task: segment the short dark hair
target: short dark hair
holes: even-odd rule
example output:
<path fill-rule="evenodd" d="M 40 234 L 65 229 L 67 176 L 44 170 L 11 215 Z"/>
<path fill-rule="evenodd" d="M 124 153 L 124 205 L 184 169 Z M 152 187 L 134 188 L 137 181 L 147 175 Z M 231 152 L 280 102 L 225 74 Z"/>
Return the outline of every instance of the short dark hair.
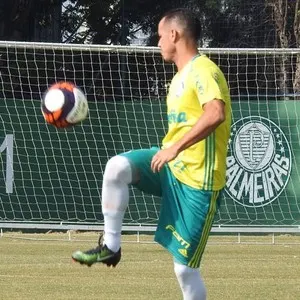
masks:
<path fill-rule="evenodd" d="M 163 19 L 163 18 L 167 21 L 175 20 L 179 22 L 183 27 L 186 33 L 197 42 L 200 38 L 201 34 L 201 25 L 200 21 L 194 13 L 190 10 L 183 8 L 177 8 L 169 11 L 164 14 L 161 19 Z"/>

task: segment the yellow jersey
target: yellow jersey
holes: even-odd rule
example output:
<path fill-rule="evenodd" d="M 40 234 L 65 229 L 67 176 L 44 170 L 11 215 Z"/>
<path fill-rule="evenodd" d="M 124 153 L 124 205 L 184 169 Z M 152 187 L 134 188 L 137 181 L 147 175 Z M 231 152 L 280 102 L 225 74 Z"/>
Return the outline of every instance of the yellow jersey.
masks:
<path fill-rule="evenodd" d="M 227 146 L 230 134 L 231 118 L 231 102 L 229 90 L 225 77 L 220 68 L 205 55 L 197 55 L 179 72 L 173 77 L 167 98 L 168 131 L 162 142 L 162 149 L 168 148 L 183 137 L 196 123 L 204 112 L 203 105 L 211 100 L 218 99 L 225 103 L 225 111 L 226 117 L 225 121 L 216 128 L 216 130 L 203 140 L 182 151 L 173 161 L 169 162 L 169 167 L 176 178 L 183 183 L 197 189 L 216 191 L 224 188 L 226 177 L 226 168 Z"/>

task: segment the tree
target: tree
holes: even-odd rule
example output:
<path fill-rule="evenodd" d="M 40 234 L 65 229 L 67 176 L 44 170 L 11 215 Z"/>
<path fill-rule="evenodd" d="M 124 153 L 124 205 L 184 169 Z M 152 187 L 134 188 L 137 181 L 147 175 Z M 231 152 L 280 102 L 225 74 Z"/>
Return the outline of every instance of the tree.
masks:
<path fill-rule="evenodd" d="M 0 40 L 25 41 L 35 41 L 43 39 L 43 41 L 53 41 L 60 42 L 60 30 L 61 0 L 2 0 L 0 6 Z"/>
<path fill-rule="evenodd" d="M 207 15 L 210 41 L 209 45 L 215 47 L 247 48 L 266 47 L 274 47 L 274 27 L 269 20 L 270 9 L 265 4 L 265 0 L 254 0 L 250 2 L 245 0 L 229 0 L 223 1 L 213 0 L 208 2 Z"/>
<path fill-rule="evenodd" d="M 164 11 L 170 8 L 180 6 L 186 6 L 190 1 L 177 0 L 171 1 L 149 0 L 103 0 L 99 1 L 91 0 L 73 0 L 69 1 L 64 1 L 63 23 L 64 37 L 66 41 L 75 43 L 82 42 L 86 42 L 98 44 L 129 44 L 135 37 L 135 32 L 142 31 L 150 36 L 157 31 L 157 23 L 159 18 Z"/>
<path fill-rule="evenodd" d="M 300 44 L 300 8 L 299 6 L 300 0 L 288 1 L 290 0 L 267 0 L 267 4 L 272 10 L 272 20 L 274 23 L 276 30 L 276 46 L 280 48 L 299 48 Z M 300 94 L 300 59 L 299 55 L 291 58 L 291 56 L 282 55 L 282 56 L 278 58 L 279 64 L 279 85 L 281 93 L 285 95 L 294 94 Z M 295 71 L 293 71 L 291 66 L 294 66 Z"/>
<path fill-rule="evenodd" d="M 157 45 L 157 26 L 162 14 L 167 10 L 177 7 L 184 7 L 192 9 L 201 20 L 202 28 L 201 47 L 254 48 L 261 47 L 300 47 L 299 15 L 298 10 L 300 0 L 254 0 L 250 2 L 246 0 L 174 0 L 170 1 L 152 0 L 13 0 L 0 2 L 0 38 L 9 40 L 46 41 L 44 37 L 35 33 L 40 29 L 46 29 L 53 25 L 53 8 L 60 9 L 62 3 L 62 15 L 58 14 L 56 18 L 56 24 L 60 24 L 62 33 L 62 41 L 66 43 L 85 43 L 123 45 L 130 45 L 134 40 L 137 32 L 142 32 L 148 39 L 148 45 Z M 292 60 L 283 56 L 279 59 L 279 68 L 275 73 L 270 59 L 268 70 L 264 69 L 266 57 L 249 57 L 240 59 L 238 68 L 234 57 L 223 59 L 218 57 L 218 62 L 227 67 L 225 71 L 229 78 L 232 90 L 239 94 L 251 95 L 251 90 L 267 96 L 271 88 L 276 89 L 278 80 L 281 94 L 287 94 L 293 91 L 298 93 L 300 88 L 300 58 L 295 56 Z M 102 68 L 110 68 L 110 73 L 117 77 L 116 91 L 123 97 L 132 92 L 126 83 L 129 75 L 134 76 L 134 66 L 141 61 L 140 66 L 145 63 L 144 58 L 112 54 L 110 57 L 99 56 L 98 62 Z M 132 81 L 130 85 L 136 84 L 140 86 L 144 84 L 146 89 L 147 82 L 156 74 L 163 77 L 154 79 L 157 85 L 152 90 L 161 92 L 164 88 L 165 81 L 164 77 L 165 69 L 158 70 L 156 66 L 151 64 L 147 71 L 150 76 Z M 70 62 L 70 70 L 84 59 L 80 56 L 73 56 Z M 108 83 L 106 88 L 110 90 L 109 83 L 112 78 L 104 78 Z M 297 65 L 292 73 L 291 65 Z M 236 82 L 248 82 L 244 86 Z M 268 87 L 263 85 L 267 78 Z M 109 66 L 105 61 L 110 60 Z M 106 95 L 113 94 L 107 91 Z"/>

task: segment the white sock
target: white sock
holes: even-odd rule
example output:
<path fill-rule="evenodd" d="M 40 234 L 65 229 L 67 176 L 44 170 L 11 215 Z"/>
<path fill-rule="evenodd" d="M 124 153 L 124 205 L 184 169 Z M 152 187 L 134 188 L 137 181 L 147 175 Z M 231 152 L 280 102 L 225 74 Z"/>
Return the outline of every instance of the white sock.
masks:
<path fill-rule="evenodd" d="M 130 164 L 127 158 L 123 156 L 114 156 L 107 162 L 103 178 L 102 193 L 102 210 L 104 217 L 104 244 L 111 250 L 116 253 L 119 249 L 121 244 L 121 234 L 123 218 L 129 202 L 129 189 L 128 185 L 132 182 L 132 173 Z"/>
<path fill-rule="evenodd" d="M 174 270 L 181 289 L 182 290 L 183 298 L 185 300 L 205 300 L 206 298 L 206 289 L 203 281 L 201 277 L 199 269 L 191 268 L 182 264 L 178 263 L 174 261 Z"/>

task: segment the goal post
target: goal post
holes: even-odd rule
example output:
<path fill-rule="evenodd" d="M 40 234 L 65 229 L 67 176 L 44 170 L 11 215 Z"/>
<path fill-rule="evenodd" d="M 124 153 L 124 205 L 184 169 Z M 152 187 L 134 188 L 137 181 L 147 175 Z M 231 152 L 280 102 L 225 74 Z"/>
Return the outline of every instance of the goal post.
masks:
<path fill-rule="evenodd" d="M 0 227 L 23 228 L 60 228 L 93 229 L 103 225 L 103 217 L 101 211 L 101 187 L 104 168 L 108 159 L 114 155 L 126 151 L 160 145 L 167 128 L 165 99 L 169 83 L 176 71 L 173 64 L 164 63 L 157 47 L 76 45 L 41 43 L 7 42 L 1 41 L 0 49 Z M 216 230 L 229 232 L 241 227 L 250 230 L 268 228 L 289 232 L 293 227 L 297 233 L 300 227 L 300 172 L 299 130 L 300 110 L 297 71 L 300 49 L 198 49 L 219 64 L 228 80 L 232 96 L 233 120 L 227 158 L 227 184 L 223 194 L 222 204 L 214 224 Z M 49 85 L 60 80 L 72 81 L 86 93 L 90 109 L 89 118 L 79 125 L 66 129 L 57 129 L 45 123 L 40 108 L 41 97 Z M 131 187 L 130 203 L 123 222 L 127 229 L 154 230 L 160 210 L 160 199 L 140 192 Z"/>

